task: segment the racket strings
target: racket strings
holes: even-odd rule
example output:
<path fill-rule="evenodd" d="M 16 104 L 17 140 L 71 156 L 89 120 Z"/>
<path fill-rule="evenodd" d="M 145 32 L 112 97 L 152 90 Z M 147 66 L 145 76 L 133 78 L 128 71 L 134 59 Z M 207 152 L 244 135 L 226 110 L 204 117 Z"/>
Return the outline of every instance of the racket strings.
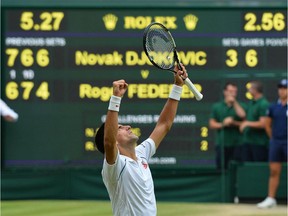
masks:
<path fill-rule="evenodd" d="M 160 67 L 164 69 L 169 69 L 173 67 L 174 67 L 174 44 L 170 34 L 164 29 L 160 26 L 151 26 L 146 36 L 146 49 L 148 53 L 148 57 L 156 64 Z"/>

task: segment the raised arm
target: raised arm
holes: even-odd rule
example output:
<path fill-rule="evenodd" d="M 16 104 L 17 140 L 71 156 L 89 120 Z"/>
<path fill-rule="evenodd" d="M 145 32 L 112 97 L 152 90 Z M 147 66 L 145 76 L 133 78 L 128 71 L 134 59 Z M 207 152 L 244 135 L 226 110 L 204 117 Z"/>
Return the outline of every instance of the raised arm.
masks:
<path fill-rule="evenodd" d="M 105 156 L 108 163 L 109 164 L 114 164 L 117 156 L 117 150 L 118 152 L 116 139 L 118 130 L 118 113 L 120 105 L 121 98 L 125 93 L 127 89 L 128 85 L 124 80 L 113 81 L 113 95 L 110 102 L 106 118 L 104 133 L 104 142 Z"/>
<path fill-rule="evenodd" d="M 236 99 L 235 100 L 233 104 L 234 109 L 237 115 L 242 119 L 244 119 L 246 117 L 246 113 L 242 106 L 240 105 Z"/>
<path fill-rule="evenodd" d="M 169 97 L 160 115 L 157 123 L 153 131 L 150 136 L 150 137 L 155 143 L 157 149 L 158 147 L 170 129 L 173 123 L 177 110 L 182 90 L 182 86 L 184 85 L 184 81 L 183 79 L 187 78 L 187 73 L 185 68 L 182 64 L 182 70 L 179 70 L 177 66 L 175 66 L 174 71 L 178 71 L 177 72 L 174 76 L 174 85 L 171 92 Z"/>

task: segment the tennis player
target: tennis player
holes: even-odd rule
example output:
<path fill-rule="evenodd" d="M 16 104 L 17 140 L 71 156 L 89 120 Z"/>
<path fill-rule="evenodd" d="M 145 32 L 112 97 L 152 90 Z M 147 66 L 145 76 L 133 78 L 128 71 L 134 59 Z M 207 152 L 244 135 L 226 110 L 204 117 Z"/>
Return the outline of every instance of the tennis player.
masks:
<path fill-rule="evenodd" d="M 106 122 L 99 128 L 95 137 L 95 142 L 98 150 L 104 154 L 104 160 L 102 172 L 103 180 L 109 194 L 112 205 L 113 216 L 153 216 L 157 215 L 156 200 L 154 190 L 154 185 L 148 162 L 151 157 L 155 154 L 156 150 L 170 129 L 177 111 L 178 103 L 180 99 L 185 78 L 187 78 L 187 74 L 184 65 L 182 71 L 175 67 L 174 83 L 168 99 L 159 117 L 159 119 L 154 129 L 148 138 L 137 146 L 138 136 L 132 133 L 130 126 L 118 124 L 118 115 L 121 99 L 127 90 L 128 84 L 123 80 L 113 81 L 113 94 L 111 97 L 106 118 Z"/>

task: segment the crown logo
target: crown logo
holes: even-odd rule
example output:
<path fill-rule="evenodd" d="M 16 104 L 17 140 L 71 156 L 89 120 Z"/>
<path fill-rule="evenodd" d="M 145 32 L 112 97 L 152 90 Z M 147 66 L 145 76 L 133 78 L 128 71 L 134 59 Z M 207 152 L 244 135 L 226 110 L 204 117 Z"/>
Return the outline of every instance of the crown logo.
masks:
<path fill-rule="evenodd" d="M 198 17 L 194 16 L 196 15 L 191 14 L 187 14 L 183 19 L 185 23 L 186 29 L 190 31 L 194 30 L 196 27 L 198 21 Z"/>
<path fill-rule="evenodd" d="M 104 23 L 107 30 L 111 31 L 115 29 L 118 19 L 118 17 L 113 14 L 106 14 L 103 18 Z"/>

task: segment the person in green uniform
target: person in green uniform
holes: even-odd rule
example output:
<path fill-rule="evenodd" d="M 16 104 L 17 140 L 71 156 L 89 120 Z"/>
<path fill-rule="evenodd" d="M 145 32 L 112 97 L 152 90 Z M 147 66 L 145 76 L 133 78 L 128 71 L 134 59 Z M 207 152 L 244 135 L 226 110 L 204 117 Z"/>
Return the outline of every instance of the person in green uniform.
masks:
<path fill-rule="evenodd" d="M 241 160 L 241 135 L 239 131 L 239 126 L 241 122 L 246 116 L 244 103 L 239 103 L 236 98 L 238 89 L 236 85 L 230 82 L 225 84 L 223 91 L 224 99 L 212 105 L 212 111 L 210 115 L 209 124 L 210 129 L 216 130 L 216 141 L 215 145 L 216 157 L 216 163 L 217 169 L 221 169 L 222 165 L 226 170 L 228 167 L 228 165 L 231 160 L 235 160 L 237 161 Z"/>
<path fill-rule="evenodd" d="M 259 81 L 252 81 L 250 86 L 249 91 L 253 98 L 248 104 L 246 112 L 246 120 L 242 122 L 239 128 L 243 135 L 243 161 L 255 162 L 268 161 L 268 151 L 269 139 L 265 131 L 266 116 L 269 105 L 269 103 L 263 94 L 263 84 Z"/>

